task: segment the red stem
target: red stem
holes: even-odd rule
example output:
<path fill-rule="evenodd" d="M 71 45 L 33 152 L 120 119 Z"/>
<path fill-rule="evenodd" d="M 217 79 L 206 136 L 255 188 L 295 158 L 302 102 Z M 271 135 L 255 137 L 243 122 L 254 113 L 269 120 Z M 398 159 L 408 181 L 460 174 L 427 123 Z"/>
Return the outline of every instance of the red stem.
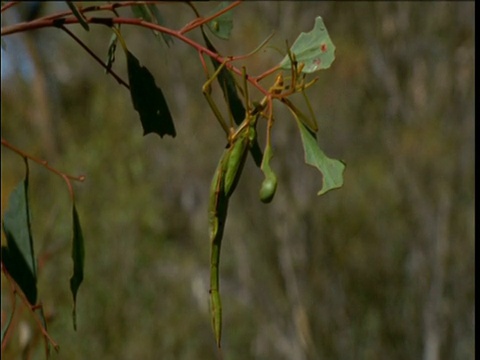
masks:
<path fill-rule="evenodd" d="M 92 17 L 86 19 L 89 24 L 100 24 L 108 26 L 115 24 L 122 24 L 138 26 L 151 29 L 170 35 L 178 39 L 194 48 L 201 54 L 205 54 L 221 63 L 226 62 L 226 67 L 239 76 L 243 76 L 242 71 L 230 63 L 242 57 L 223 57 L 218 54 L 213 52 L 189 38 L 183 35 L 184 29 L 177 31 L 155 24 L 147 22 L 141 19 L 110 17 Z M 32 30 L 49 27 L 63 27 L 63 25 L 78 24 L 78 18 L 73 17 L 52 19 L 45 18 L 26 23 L 21 23 L 4 27 L 1 30 L 1 36 Z M 258 82 L 277 70 L 279 66 L 276 66 L 271 69 L 258 76 L 248 76 L 248 81 L 262 93 L 267 96 L 268 92 Z M 204 23 L 205 18 L 189 27 L 188 31 L 192 28 L 199 26 Z M 231 4 L 237 6 L 238 2 Z"/>
<path fill-rule="evenodd" d="M 209 22 L 214 19 L 229 11 L 235 7 L 239 5 L 240 5 L 241 1 L 235 1 L 235 2 L 214 14 L 206 18 L 198 18 L 196 19 L 192 22 L 186 25 L 186 26 L 177 32 L 180 34 L 184 34 L 204 24 Z"/>
<path fill-rule="evenodd" d="M 14 1 L 6 3 L 2 8 L 1 6 L 1 12 L 2 12 L 15 5 L 19 3 L 19 1 Z"/>
<path fill-rule="evenodd" d="M 70 180 L 73 180 L 82 182 L 85 180 L 85 176 L 82 175 L 77 177 L 62 172 L 50 166 L 46 160 L 42 160 L 34 157 L 26 153 L 12 145 L 7 141 L 3 138 L 1 138 L 1 144 L 6 147 L 15 152 L 24 158 L 29 159 L 43 166 L 50 171 L 54 173 L 63 178 L 67 185 L 72 201 L 74 201 L 74 193 L 72 185 Z"/>
<path fill-rule="evenodd" d="M 25 295 L 22 291 L 18 291 L 16 283 L 6 269 L 2 262 L 2 271 L 6 277 L 9 283 L 12 288 L 13 294 L 18 294 L 21 299 L 26 307 L 31 311 L 32 315 L 44 337 L 50 342 L 56 351 L 58 352 L 59 346 L 48 333 L 48 332 L 40 321 L 39 316 L 35 312 L 36 308 L 41 308 L 42 306 L 41 304 L 35 305 L 31 305 Z M 3 348 L 3 343 L 2 346 Z"/>

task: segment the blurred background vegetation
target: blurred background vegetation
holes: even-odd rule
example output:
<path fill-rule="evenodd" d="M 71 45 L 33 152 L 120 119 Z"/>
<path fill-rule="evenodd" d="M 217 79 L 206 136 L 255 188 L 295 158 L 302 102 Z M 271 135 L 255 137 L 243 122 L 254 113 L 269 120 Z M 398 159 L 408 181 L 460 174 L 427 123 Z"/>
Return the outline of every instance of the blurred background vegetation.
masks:
<path fill-rule="evenodd" d="M 280 179 L 275 199 L 268 207 L 257 199 L 262 175 L 249 159 L 236 194 L 232 197 L 222 250 L 221 274 L 224 315 L 223 349 L 224 359 L 474 359 L 474 313 L 474 2 L 297 2 L 247 2 L 234 11 L 234 28 L 230 41 L 213 40 L 224 55 L 249 53 L 275 29 L 271 45 L 282 49 L 303 31 L 311 31 L 316 16 L 321 15 L 336 46 L 336 59 L 331 68 L 318 74 L 320 80 L 308 93 L 319 122 L 319 142 L 328 155 L 346 161 L 345 187 L 317 198 L 321 180 L 318 171 L 304 164 L 300 138 L 288 110 L 277 107 L 273 139 L 275 155 L 272 164 Z M 57 28 L 3 37 L 8 50 L 2 52 L 2 137 L 32 154 L 47 159 L 54 167 L 75 175 L 86 174 L 86 182 L 74 186 L 86 244 L 85 280 L 78 293 L 78 332 L 74 332 L 71 319 L 72 301 L 69 290 L 71 231 L 70 206 L 67 188 L 61 179 L 37 165 L 31 164 L 31 197 L 35 246 L 40 265 L 39 294 L 49 320 L 49 332 L 62 348 L 52 359 L 213 359 L 217 357 L 208 308 L 209 243 L 207 225 L 207 205 L 210 180 L 226 141 L 200 90 L 206 78 L 194 50 L 177 40 L 168 48 L 145 29 L 124 26 L 123 32 L 131 51 L 148 67 L 165 93 L 176 122 L 177 137 L 142 136 L 141 124 L 127 92 L 75 43 Z M 3 354 L 6 359 L 21 359 L 33 348 L 33 358 L 43 358 L 36 326 L 27 311 L 17 308 L 16 330 Z M 24 176 L 23 160 L 2 147 L 2 211 L 11 190 Z M 103 26 L 92 26 L 89 34 L 79 26 L 70 27 L 101 57 L 105 57 L 111 33 Z M 185 4 L 160 4 L 167 27 L 180 28 L 194 17 Z M 249 72 L 256 75 L 278 63 L 284 57 L 270 47 L 244 62 Z M 3 24 L 11 24 L 28 16 L 28 4 L 20 4 L 2 15 Z M 11 308 L 8 284 L 2 280 L 2 323 Z M 127 79 L 124 55 L 119 50 L 114 69 Z M 65 3 L 49 3 L 39 10 L 42 15 L 66 7 Z M 199 9 L 206 14 L 215 4 L 199 3 Z M 190 35 L 201 43 L 199 33 Z"/>

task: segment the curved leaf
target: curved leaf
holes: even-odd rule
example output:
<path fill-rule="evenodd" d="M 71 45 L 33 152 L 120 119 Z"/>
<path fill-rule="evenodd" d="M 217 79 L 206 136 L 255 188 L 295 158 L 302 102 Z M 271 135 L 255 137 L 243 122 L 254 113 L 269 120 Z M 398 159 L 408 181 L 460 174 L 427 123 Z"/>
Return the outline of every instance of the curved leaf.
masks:
<path fill-rule="evenodd" d="M 227 11 L 227 12 L 219 16 L 207 23 L 208 26 L 212 33 L 219 38 L 224 40 L 228 40 L 230 36 L 233 25 L 233 18 L 232 11 Z M 212 15 L 220 11 L 229 5 L 229 2 L 223 0 L 214 10 L 211 14 Z"/>
<path fill-rule="evenodd" d="M 330 38 L 327 30 L 321 17 L 319 16 L 315 19 L 315 24 L 313 30 L 307 33 L 302 32 L 296 40 L 290 49 L 290 52 L 295 55 L 295 60 L 299 63 L 305 64 L 301 72 L 306 73 L 312 73 L 319 70 L 329 68 L 335 57 L 335 47 Z M 280 67 L 284 69 L 291 69 L 291 59 L 287 54 L 280 64 Z"/>
<path fill-rule="evenodd" d="M 308 129 L 297 117 L 296 120 L 299 128 L 304 149 L 305 155 L 305 163 L 317 168 L 323 174 L 322 186 L 317 195 L 322 195 L 329 191 L 343 186 L 343 173 L 345 169 L 345 164 L 341 161 L 327 157 L 318 145 L 315 134 Z"/>
<path fill-rule="evenodd" d="M 67 4 L 70 9 L 79 22 L 86 31 L 89 31 L 89 26 L 86 19 L 83 14 L 76 6 L 72 1 L 66 1 Z"/>
<path fill-rule="evenodd" d="M 12 192 L 10 196 L 8 206 L 5 213 L 3 221 L 3 228 L 7 242 L 7 247 L 2 247 L 1 258 L 6 269 L 12 278 L 18 285 L 23 292 L 30 303 L 34 305 L 37 299 L 37 283 L 36 265 L 30 221 L 28 194 L 28 163 L 25 161 L 27 168 L 25 180 L 20 183 Z"/>
<path fill-rule="evenodd" d="M 126 52 L 127 58 L 128 74 L 130 85 L 130 91 L 134 107 L 139 113 L 145 135 L 152 132 L 159 134 L 161 138 L 166 134 L 175 137 L 176 132 L 171 114 L 162 91 L 155 83 L 154 77 L 146 67 L 141 66 L 137 58 L 127 50 Z"/>
<path fill-rule="evenodd" d="M 73 235 L 72 250 L 73 270 L 74 268 L 73 274 L 70 280 L 70 286 L 73 297 L 74 302 L 73 313 L 72 312 L 74 329 L 76 330 L 76 297 L 78 289 L 83 280 L 84 272 L 84 243 L 82 231 L 80 224 L 79 217 L 74 203 L 72 212 L 73 218 Z"/>
<path fill-rule="evenodd" d="M 161 26 L 164 22 L 160 12 L 155 4 L 139 4 L 131 6 L 131 9 L 133 13 L 137 18 L 145 20 L 146 22 L 150 22 Z M 151 30 L 158 39 L 160 35 L 168 47 L 174 41 L 170 35 L 160 32 L 156 30 Z"/>
<path fill-rule="evenodd" d="M 110 71 L 114 62 L 115 62 L 115 54 L 117 46 L 118 38 L 117 34 L 113 33 L 110 39 L 108 48 L 107 59 L 105 65 L 106 65 L 105 72 L 107 75 Z M 117 29 L 120 30 L 120 26 L 118 26 Z"/>

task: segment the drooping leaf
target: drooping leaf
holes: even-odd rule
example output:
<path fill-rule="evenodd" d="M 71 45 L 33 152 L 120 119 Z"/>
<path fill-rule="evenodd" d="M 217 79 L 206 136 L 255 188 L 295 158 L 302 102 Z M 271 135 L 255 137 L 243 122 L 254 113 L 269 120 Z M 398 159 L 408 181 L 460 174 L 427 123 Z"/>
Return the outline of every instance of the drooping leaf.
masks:
<path fill-rule="evenodd" d="M 115 55 L 118 41 L 118 37 L 116 33 L 114 32 L 111 37 L 109 42 L 107 58 L 106 63 L 106 67 L 105 72 L 108 73 L 112 66 L 115 60 Z M 120 30 L 120 24 L 117 29 Z"/>
<path fill-rule="evenodd" d="M 137 18 L 145 20 L 145 21 L 159 25 L 162 25 L 164 22 L 160 12 L 155 4 L 139 4 L 131 6 L 131 9 L 133 13 Z M 157 38 L 161 37 L 168 47 L 173 41 L 170 35 L 160 32 L 156 30 L 151 30 Z"/>
<path fill-rule="evenodd" d="M 323 175 L 322 186 L 317 195 L 322 195 L 329 191 L 343 186 L 343 173 L 345 169 L 345 164 L 341 161 L 327 157 L 318 145 L 315 134 L 312 132 L 297 118 L 297 124 L 299 128 L 303 145 L 305 156 L 305 163 L 317 168 Z"/>
<path fill-rule="evenodd" d="M 290 51 L 295 57 L 298 64 L 302 63 L 304 64 L 303 73 L 312 73 L 322 69 L 328 69 L 335 58 L 335 47 L 330 38 L 327 30 L 321 17 L 319 15 L 315 21 L 314 29 L 307 33 L 302 32 L 296 40 L 290 49 Z M 291 69 L 292 63 L 290 58 L 287 54 L 280 64 L 281 69 Z"/>
<path fill-rule="evenodd" d="M 153 19 L 154 19 L 156 24 L 161 25 L 165 24 L 164 23 L 163 17 L 155 4 L 150 4 L 146 5 L 148 6 L 150 10 L 153 15 Z M 166 44 L 168 46 L 173 43 L 173 38 L 168 34 L 161 32 L 159 33 Z"/>
<path fill-rule="evenodd" d="M 73 297 L 74 303 L 72 317 L 73 315 L 73 322 L 74 328 L 76 331 L 76 297 L 78 289 L 83 280 L 84 272 L 84 258 L 85 254 L 84 249 L 84 241 L 81 227 L 78 214 L 74 203 L 72 212 L 73 218 L 73 235 L 72 250 L 73 270 L 73 274 L 70 280 L 70 286 Z"/>
<path fill-rule="evenodd" d="M 134 107 L 139 113 L 145 135 L 152 132 L 159 134 L 161 138 L 166 134 L 175 137 L 176 133 L 172 117 L 162 91 L 155 83 L 154 77 L 146 67 L 140 65 L 139 61 L 132 53 L 127 50 L 126 52 L 127 58 L 128 74 L 130 85 L 130 91 Z"/>
<path fill-rule="evenodd" d="M 89 31 L 89 26 L 85 17 L 83 14 L 76 6 L 72 1 L 66 1 L 67 4 L 70 9 L 75 17 L 77 18 L 79 22 L 86 31 Z"/>
<path fill-rule="evenodd" d="M 25 160 L 27 170 L 25 179 L 13 190 L 10 196 L 8 206 L 5 213 L 3 221 L 3 228 L 7 242 L 7 247 L 2 247 L 1 257 L 5 267 L 12 278 L 18 285 L 25 295 L 30 304 L 35 305 L 37 298 L 37 283 L 36 264 L 31 229 L 28 196 L 28 162 Z"/>
<path fill-rule="evenodd" d="M 226 12 L 207 23 L 208 26 L 214 35 L 221 39 L 228 40 L 230 36 L 233 25 L 233 15 L 231 10 Z M 217 6 L 209 15 L 213 15 L 220 11 L 229 5 L 229 1 L 221 1 Z"/>
<path fill-rule="evenodd" d="M 226 103 L 227 101 L 228 108 L 232 115 L 234 121 L 237 126 L 241 124 L 245 118 L 246 114 L 246 111 L 240 98 L 237 91 L 237 86 L 234 78 L 230 71 L 225 66 L 220 72 L 217 77 L 218 82 L 222 90 Z M 250 149 L 251 154 L 257 167 L 260 167 L 262 161 L 263 155 L 257 139 L 255 138 L 252 143 Z M 202 34 L 207 47 L 212 52 L 218 53 L 215 47 L 210 41 L 202 29 Z M 214 59 L 210 58 L 216 71 L 221 64 Z"/>
<path fill-rule="evenodd" d="M 318 131 L 318 127 L 316 121 L 314 117 L 310 118 L 304 114 L 301 110 L 292 103 L 289 99 L 286 98 L 281 100 L 284 104 L 285 103 L 295 117 L 297 119 L 301 121 L 304 125 L 308 127 L 311 132 L 315 133 Z M 308 99 L 305 95 L 305 98 L 308 102 Z M 313 113 L 312 111 L 312 115 L 314 115 Z"/>

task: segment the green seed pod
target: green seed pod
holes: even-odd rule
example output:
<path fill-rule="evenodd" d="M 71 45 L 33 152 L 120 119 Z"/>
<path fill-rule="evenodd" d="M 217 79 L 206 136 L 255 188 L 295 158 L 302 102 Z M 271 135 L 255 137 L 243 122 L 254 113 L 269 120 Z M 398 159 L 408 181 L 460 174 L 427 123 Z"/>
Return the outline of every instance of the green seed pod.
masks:
<path fill-rule="evenodd" d="M 260 200 L 264 203 L 270 203 L 272 200 L 275 194 L 277 186 L 277 179 L 273 171 L 270 175 L 263 180 L 259 194 L 260 196 Z"/>
<path fill-rule="evenodd" d="M 235 189 L 237 184 L 246 159 L 248 144 L 249 143 L 248 139 L 247 134 L 243 134 L 238 137 L 230 150 L 229 149 L 230 153 L 226 170 L 224 182 L 224 191 L 227 197 L 230 197 Z"/>

